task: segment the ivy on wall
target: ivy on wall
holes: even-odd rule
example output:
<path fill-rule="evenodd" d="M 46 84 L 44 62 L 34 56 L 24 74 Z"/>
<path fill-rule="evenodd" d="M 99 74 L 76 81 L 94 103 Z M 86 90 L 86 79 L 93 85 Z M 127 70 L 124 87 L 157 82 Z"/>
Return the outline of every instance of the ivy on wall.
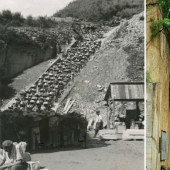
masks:
<path fill-rule="evenodd" d="M 163 31 L 165 34 L 169 36 L 170 34 L 170 4 L 169 0 L 157 0 L 157 1 L 160 5 L 162 9 L 162 19 L 160 20 L 153 20 L 153 24 L 151 26 L 152 35 L 150 36 L 153 38 L 161 32 Z"/>
<path fill-rule="evenodd" d="M 151 75 L 149 71 L 146 71 L 146 83 L 152 83 L 152 80 Z"/>

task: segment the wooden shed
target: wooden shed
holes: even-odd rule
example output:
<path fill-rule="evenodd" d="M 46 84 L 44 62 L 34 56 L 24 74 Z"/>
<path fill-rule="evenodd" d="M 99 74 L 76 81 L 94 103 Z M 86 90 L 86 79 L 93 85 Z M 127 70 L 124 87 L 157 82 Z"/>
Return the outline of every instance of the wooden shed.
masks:
<path fill-rule="evenodd" d="M 109 108 L 112 104 L 113 111 L 112 109 L 112 120 L 113 128 L 115 125 L 115 101 L 121 101 L 132 102 L 136 102 L 136 107 L 138 107 L 138 103 L 142 101 L 144 101 L 144 82 L 113 82 L 115 83 L 110 83 L 110 84 L 107 90 L 106 94 L 104 98 L 104 101 L 106 101 Z M 109 130 L 110 126 L 110 115 L 109 110 L 108 108 L 107 117 L 107 127 Z"/>

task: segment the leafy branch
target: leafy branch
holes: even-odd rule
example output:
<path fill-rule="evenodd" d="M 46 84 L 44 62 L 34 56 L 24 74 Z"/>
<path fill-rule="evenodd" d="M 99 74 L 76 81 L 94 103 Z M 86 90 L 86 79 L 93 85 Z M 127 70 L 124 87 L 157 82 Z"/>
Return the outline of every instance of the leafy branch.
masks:
<path fill-rule="evenodd" d="M 165 34 L 170 35 L 170 19 L 168 18 L 164 18 L 164 19 L 156 21 L 155 20 L 151 26 L 151 29 L 152 33 L 151 38 L 153 38 L 157 36 L 160 32 L 164 31 Z"/>
<path fill-rule="evenodd" d="M 162 10 L 162 18 L 161 20 L 153 21 L 153 25 L 152 23 L 151 28 L 152 33 L 151 38 L 152 38 L 156 37 L 159 33 L 163 31 L 165 34 L 169 36 L 170 34 L 170 17 L 169 19 L 170 9 L 169 11 L 170 7 L 170 3 L 168 2 L 166 1 L 168 0 L 158 0 L 158 2 L 161 6 Z"/>

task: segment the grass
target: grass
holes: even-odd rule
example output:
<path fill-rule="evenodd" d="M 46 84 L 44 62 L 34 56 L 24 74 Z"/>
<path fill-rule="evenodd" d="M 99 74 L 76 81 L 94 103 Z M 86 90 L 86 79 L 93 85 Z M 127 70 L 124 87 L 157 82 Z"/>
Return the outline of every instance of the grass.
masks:
<path fill-rule="evenodd" d="M 152 83 L 152 80 L 151 75 L 149 71 L 146 71 L 146 82 L 148 83 Z"/>

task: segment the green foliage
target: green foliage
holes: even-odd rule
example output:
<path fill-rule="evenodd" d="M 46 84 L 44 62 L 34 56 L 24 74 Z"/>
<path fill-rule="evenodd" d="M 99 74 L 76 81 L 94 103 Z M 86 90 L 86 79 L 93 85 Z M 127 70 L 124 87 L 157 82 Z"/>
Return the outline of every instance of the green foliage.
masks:
<path fill-rule="evenodd" d="M 157 35 L 162 31 L 167 35 L 169 36 L 170 34 L 170 15 L 169 8 L 170 10 L 170 5 L 169 1 L 165 0 L 158 0 L 158 3 L 161 5 L 162 9 L 162 19 L 157 21 L 154 21 L 153 19 L 153 25 L 152 23 L 151 29 L 152 33 L 151 38 L 153 38 Z"/>
<path fill-rule="evenodd" d="M 158 21 L 154 21 L 152 25 L 151 24 L 151 29 L 152 33 L 151 38 L 157 37 L 155 36 L 160 33 L 163 28 L 163 24 L 162 20 Z"/>
<path fill-rule="evenodd" d="M 148 4 L 146 7 L 147 12 L 148 11 L 150 10 L 150 6 Z"/>
<path fill-rule="evenodd" d="M 128 18 L 134 15 L 135 14 L 142 12 L 144 9 L 143 4 L 143 0 L 97 0 L 78 0 L 71 2 L 70 4 L 63 9 L 55 13 L 54 16 L 59 17 L 70 17 L 77 18 L 81 20 L 93 21 L 93 22 L 102 20 L 109 21 L 107 20 L 112 20 L 114 16 L 120 17 L 123 18 Z"/>
<path fill-rule="evenodd" d="M 163 16 L 161 17 L 166 18 L 167 18 L 169 13 L 170 5 L 170 4 L 169 0 L 157 0 L 160 5 L 161 5 L 162 9 L 162 14 Z"/>
<path fill-rule="evenodd" d="M 146 81 L 147 83 L 151 83 L 152 81 L 152 79 L 149 71 L 146 71 Z"/>
<path fill-rule="evenodd" d="M 163 32 L 167 35 L 170 35 L 170 19 L 168 18 L 163 18 L 162 20 L 154 21 L 152 25 L 151 26 L 152 35 L 150 36 L 153 38 L 162 31 L 165 31 Z"/>

